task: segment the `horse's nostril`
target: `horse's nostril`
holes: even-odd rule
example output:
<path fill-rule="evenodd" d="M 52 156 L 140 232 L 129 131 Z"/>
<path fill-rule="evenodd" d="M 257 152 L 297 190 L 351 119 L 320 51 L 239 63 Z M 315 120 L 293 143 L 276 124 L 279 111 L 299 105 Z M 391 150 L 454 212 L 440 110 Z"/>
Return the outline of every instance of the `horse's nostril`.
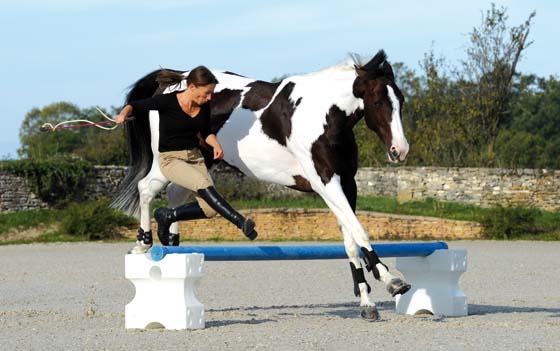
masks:
<path fill-rule="evenodd" d="M 400 157 L 399 156 L 399 152 L 394 148 L 392 148 L 391 151 L 392 156 L 396 158 Z"/>

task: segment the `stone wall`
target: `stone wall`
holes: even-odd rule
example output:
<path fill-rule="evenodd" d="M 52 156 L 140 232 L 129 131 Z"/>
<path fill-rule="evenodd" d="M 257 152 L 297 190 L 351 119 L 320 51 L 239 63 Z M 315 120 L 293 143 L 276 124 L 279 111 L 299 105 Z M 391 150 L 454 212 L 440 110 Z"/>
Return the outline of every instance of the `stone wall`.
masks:
<path fill-rule="evenodd" d="M 50 206 L 43 201 L 34 193 L 32 184 L 24 178 L 5 172 L 0 172 L 0 213 L 39 209 L 44 209 Z M 94 175 L 85 182 L 83 188 L 77 196 L 78 200 L 93 200 L 105 196 L 109 196 L 117 191 L 120 183 L 126 173 L 126 167 L 114 166 L 95 166 L 93 172 Z"/>
<path fill-rule="evenodd" d="M 477 168 L 402 167 L 394 168 L 363 168 L 359 170 L 357 177 L 359 193 L 389 196 L 396 196 L 402 201 L 421 199 L 429 197 L 444 201 L 451 201 L 489 207 L 495 204 L 528 206 L 550 210 L 560 210 L 560 170 L 552 170 Z"/>
<path fill-rule="evenodd" d="M 497 203 L 530 206 L 557 211 L 560 207 L 560 170 L 542 170 L 522 169 L 518 170 L 475 168 L 401 167 L 387 167 L 385 168 L 361 168 L 356 177 L 359 195 L 366 195 L 397 197 L 402 201 L 422 199 L 429 197 L 444 201 L 452 201 L 487 206 Z M 281 186 L 259 182 L 246 178 L 230 168 L 222 167 L 212 172 L 217 188 L 228 198 L 246 198 L 267 196 L 274 197 L 283 197 L 306 196 L 306 194 Z M 32 192 L 32 188 L 26 180 L 10 174 L 0 173 L 0 212 L 9 212 L 49 207 Z M 88 179 L 79 198 L 90 200 L 114 194 L 118 188 L 118 184 L 125 174 L 127 168 L 112 166 L 96 166 L 94 170 L 94 176 Z"/>
<path fill-rule="evenodd" d="M 48 204 L 44 202 L 34 194 L 32 185 L 24 178 L 13 175 L 9 173 L 0 172 L 0 213 L 9 212 L 15 212 L 29 210 L 48 208 Z"/>
<path fill-rule="evenodd" d="M 327 209 L 259 209 L 239 211 L 244 215 L 256 221 L 259 240 L 271 240 L 342 241 L 342 236 L 337 221 L 332 212 Z M 372 240 L 382 239 L 423 240 L 474 239 L 481 237 L 481 227 L 479 223 L 426 217 L 419 217 L 387 214 L 374 212 L 358 211 L 357 216 L 360 222 L 369 234 Z M 239 230 L 225 219 L 218 216 L 214 218 L 180 222 L 179 230 L 183 240 L 205 241 L 210 240 L 247 240 Z M 127 230 L 124 236 L 134 239 L 136 234 L 136 230 Z M 157 227 L 153 221 L 152 230 L 154 234 Z"/>
<path fill-rule="evenodd" d="M 85 200 L 94 200 L 104 196 L 109 196 L 116 193 L 119 188 L 119 184 L 125 176 L 127 168 L 119 166 L 94 166 L 94 176 L 88 179 L 87 179 L 82 195 Z"/>

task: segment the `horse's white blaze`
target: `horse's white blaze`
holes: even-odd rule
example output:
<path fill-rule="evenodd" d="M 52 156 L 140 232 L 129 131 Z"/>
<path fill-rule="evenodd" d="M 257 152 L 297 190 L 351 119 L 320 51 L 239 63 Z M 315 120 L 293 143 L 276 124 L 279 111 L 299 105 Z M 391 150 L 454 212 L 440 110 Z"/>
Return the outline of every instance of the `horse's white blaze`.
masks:
<path fill-rule="evenodd" d="M 388 95 L 391 102 L 393 110 L 392 111 L 391 131 L 392 135 L 392 146 L 396 147 L 400 155 L 400 160 L 404 161 L 409 150 L 409 145 L 404 134 L 400 113 L 400 103 L 392 87 L 387 84 Z"/>

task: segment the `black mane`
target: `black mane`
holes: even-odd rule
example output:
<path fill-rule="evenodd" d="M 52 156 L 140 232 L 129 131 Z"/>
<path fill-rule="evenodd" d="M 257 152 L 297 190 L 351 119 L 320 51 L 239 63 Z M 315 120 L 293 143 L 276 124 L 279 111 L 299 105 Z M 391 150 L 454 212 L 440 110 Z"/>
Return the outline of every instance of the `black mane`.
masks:
<path fill-rule="evenodd" d="M 380 49 L 376 54 L 369 62 L 364 65 L 356 65 L 356 68 L 360 69 L 368 73 L 371 78 L 377 78 L 389 75 L 387 68 L 391 66 L 387 61 L 387 56 L 384 50 Z"/>

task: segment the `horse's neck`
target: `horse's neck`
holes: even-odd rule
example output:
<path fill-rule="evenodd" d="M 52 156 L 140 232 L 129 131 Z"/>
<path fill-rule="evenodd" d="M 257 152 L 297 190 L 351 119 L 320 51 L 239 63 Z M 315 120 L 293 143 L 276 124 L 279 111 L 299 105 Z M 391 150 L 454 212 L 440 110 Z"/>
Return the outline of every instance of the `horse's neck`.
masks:
<path fill-rule="evenodd" d="M 316 104 L 328 109 L 334 104 L 349 116 L 359 109 L 363 109 L 363 101 L 353 95 L 353 84 L 356 77 L 354 70 L 327 69 L 327 70 L 293 78 L 296 85 L 293 93 L 302 97 L 302 104 L 306 99 L 311 103 Z M 297 88 L 299 83 L 300 89 Z"/>

